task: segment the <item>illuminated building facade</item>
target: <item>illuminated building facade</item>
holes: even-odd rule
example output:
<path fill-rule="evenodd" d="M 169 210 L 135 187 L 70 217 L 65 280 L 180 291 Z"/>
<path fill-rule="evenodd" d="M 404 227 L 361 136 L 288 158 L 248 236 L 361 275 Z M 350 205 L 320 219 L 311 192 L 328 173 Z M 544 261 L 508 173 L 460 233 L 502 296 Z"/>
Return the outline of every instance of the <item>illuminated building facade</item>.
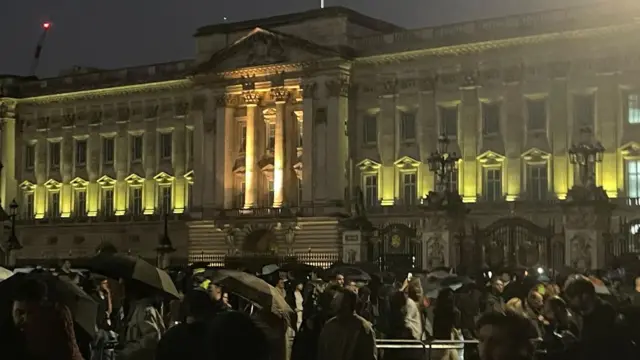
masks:
<path fill-rule="evenodd" d="M 4 78 L 2 154 L 2 206 L 15 197 L 22 213 L 18 234 L 24 246 L 17 258 L 56 258 L 88 256 L 101 241 L 109 241 L 124 250 L 152 258 L 162 229 L 161 214 L 170 213 L 170 234 L 179 258 L 214 260 L 230 255 L 265 253 L 293 255 L 308 262 L 382 260 L 388 264 L 430 267 L 468 263 L 502 266 L 563 265 L 598 268 L 614 255 L 636 249 L 634 213 L 640 193 L 640 76 L 634 40 L 640 29 L 637 4 L 615 8 L 596 5 L 409 31 L 338 7 L 247 22 L 206 26 L 196 32 L 197 54 L 195 60 L 109 71 L 78 72 L 50 80 Z M 437 182 L 427 163 L 443 134 L 460 160 L 448 177 L 446 187 L 460 193 L 465 212 L 429 206 L 427 197 Z M 571 162 L 570 148 L 580 145 L 602 144 L 602 151 L 584 164 Z M 359 214 L 365 221 L 344 222 L 350 214 Z"/>

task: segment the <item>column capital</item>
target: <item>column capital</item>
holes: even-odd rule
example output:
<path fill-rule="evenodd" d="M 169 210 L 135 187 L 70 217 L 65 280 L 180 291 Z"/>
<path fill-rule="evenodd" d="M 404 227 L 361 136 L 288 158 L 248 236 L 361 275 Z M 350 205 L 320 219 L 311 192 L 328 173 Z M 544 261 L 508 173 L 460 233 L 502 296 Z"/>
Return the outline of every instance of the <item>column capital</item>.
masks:
<path fill-rule="evenodd" d="M 290 98 L 290 94 L 288 90 L 286 88 L 282 87 L 275 87 L 271 89 L 271 95 L 272 99 L 276 102 L 276 104 L 280 103 L 282 104 L 286 103 L 289 99 Z"/>
<path fill-rule="evenodd" d="M 315 98 L 315 95 L 317 87 L 317 83 L 315 82 L 309 82 L 305 83 L 301 86 L 303 90 L 303 97 L 306 99 L 311 99 Z"/>
<path fill-rule="evenodd" d="M 326 81 L 325 84 L 329 97 L 348 97 L 349 90 L 350 86 L 349 77 L 339 77 L 339 78 Z"/>
<path fill-rule="evenodd" d="M 258 93 L 254 91 L 244 91 L 242 95 L 244 102 L 246 106 L 256 106 L 260 104 L 262 99 L 262 98 L 259 93 Z"/>
<path fill-rule="evenodd" d="M 235 96 L 228 94 L 224 94 L 217 97 L 216 98 L 216 106 L 219 108 L 228 108 L 233 107 L 237 105 L 237 99 Z"/>
<path fill-rule="evenodd" d="M 548 74 L 551 79 L 566 79 L 569 75 L 571 68 L 571 62 L 567 61 L 560 61 L 556 62 L 548 63 Z"/>

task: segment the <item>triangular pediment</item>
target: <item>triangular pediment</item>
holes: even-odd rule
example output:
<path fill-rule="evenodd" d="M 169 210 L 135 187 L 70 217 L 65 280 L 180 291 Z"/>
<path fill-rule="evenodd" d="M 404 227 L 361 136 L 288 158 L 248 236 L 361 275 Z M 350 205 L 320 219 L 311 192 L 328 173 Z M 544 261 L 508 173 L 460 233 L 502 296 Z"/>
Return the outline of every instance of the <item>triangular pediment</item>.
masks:
<path fill-rule="evenodd" d="M 505 156 L 497 153 L 493 151 L 490 150 L 485 152 L 478 156 L 478 161 L 483 164 L 488 165 L 494 164 L 498 164 L 503 162 L 505 158 Z"/>
<path fill-rule="evenodd" d="M 28 181 L 23 181 L 19 186 L 22 191 L 34 191 L 36 187 L 35 184 L 32 183 Z"/>
<path fill-rule="evenodd" d="M 381 165 L 381 164 L 378 163 L 370 159 L 366 159 L 355 165 L 362 171 L 375 171 L 379 169 Z"/>
<path fill-rule="evenodd" d="M 621 152 L 621 154 L 625 157 L 640 157 L 640 144 L 634 141 L 627 143 L 620 148 Z"/>
<path fill-rule="evenodd" d="M 419 166 L 420 162 L 413 158 L 408 156 L 404 156 L 393 163 L 398 167 L 404 169 L 412 168 L 416 168 Z"/>
<path fill-rule="evenodd" d="M 170 183 L 173 179 L 173 177 L 165 172 L 159 172 L 153 179 L 160 183 Z"/>
<path fill-rule="evenodd" d="M 46 182 L 45 182 L 44 186 L 49 189 L 58 189 L 61 187 L 61 183 L 55 180 L 51 179 Z"/>
<path fill-rule="evenodd" d="M 194 171 L 192 170 L 188 172 L 183 176 L 189 181 L 193 181 L 194 179 Z"/>
<path fill-rule="evenodd" d="M 213 54 L 211 58 L 200 66 L 197 72 L 219 71 L 283 63 L 296 63 L 313 61 L 325 58 L 341 57 L 339 52 L 292 35 L 282 33 L 257 27 L 225 48 Z"/>
<path fill-rule="evenodd" d="M 538 148 L 533 147 L 535 148 L 531 148 L 525 152 L 521 155 L 524 160 L 528 162 L 543 162 L 549 159 L 550 155 L 550 154 Z"/>
<path fill-rule="evenodd" d="M 97 183 L 103 186 L 112 186 L 115 184 L 115 180 L 112 178 L 106 175 L 104 176 L 103 176 L 99 179 L 98 179 Z"/>
<path fill-rule="evenodd" d="M 88 181 L 79 177 L 77 177 L 71 181 L 70 184 L 75 188 L 86 188 L 88 185 Z"/>
<path fill-rule="evenodd" d="M 125 180 L 126 182 L 132 185 L 139 185 L 143 183 L 144 181 L 144 179 L 140 176 L 136 174 L 132 174 L 125 178 Z"/>

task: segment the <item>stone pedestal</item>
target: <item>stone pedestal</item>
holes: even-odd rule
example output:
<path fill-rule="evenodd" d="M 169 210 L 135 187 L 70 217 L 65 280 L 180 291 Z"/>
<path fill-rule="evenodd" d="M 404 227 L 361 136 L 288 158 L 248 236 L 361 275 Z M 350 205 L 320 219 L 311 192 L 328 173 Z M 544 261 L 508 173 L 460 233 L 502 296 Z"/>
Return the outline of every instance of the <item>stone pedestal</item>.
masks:
<path fill-rule="evenodd" d="M 565 265 L 580 271 L 603 268 L 605 267 L 605 238 L 610 229 L 611 214 L 614 206 L 610 202 L 603 188 L 593 186 L 587 187 L 575 186 L 568 191 L 567 200 L 563 205 L 565 236 Z"/>
<path fill-rule="evenodd" d="M 444 266 L 456 266 L 459 259 L 455 256 L 456 252 L 455 246 L 458 245 L 455 239 L 461 228 L 464 224 L 465 217 L 468 211 L 465 206 L 459 194 L 448 192 L 431 192 L 424 201 L 424 217 L 421 223 L 420 230 L 418 237 L 422 242 L 422 265 L 424 270 L 432 269 Z"/>
<path fill-rule="evenodd" d="M 342 256 L 342 262 L 347 263 L 355 263 L 365 261 L 366 255 L 364 252 L 364 244 L 363 235 L 362 231 L 358 230 L 348 230 L 343 232 L 342 237 L 342 249 L 343 247 Z"/>

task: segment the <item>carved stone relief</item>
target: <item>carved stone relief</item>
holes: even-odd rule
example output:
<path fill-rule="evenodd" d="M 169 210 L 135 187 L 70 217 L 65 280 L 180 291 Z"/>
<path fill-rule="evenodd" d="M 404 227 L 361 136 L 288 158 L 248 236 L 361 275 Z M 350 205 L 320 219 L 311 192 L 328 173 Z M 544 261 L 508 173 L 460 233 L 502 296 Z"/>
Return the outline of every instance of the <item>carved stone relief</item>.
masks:
<path fill-rule="evenodd" d="M 264 35 L 256 35 L 250 40 L 252 41 L 251 45 L 252 47 L 247 57 L 246 65 L 250 66 L 277 63 L 285 61 L 286 59 L 285 49 L 276 37 Z"/>
<path fill-rule="evenodd" d="M 596 265 L 596 253 L 597 249 L 593 231 L 567 231 L 566 235 L 569 248 L 569 266 L 579 270 L 588 270 L 594 268 Z"/>

